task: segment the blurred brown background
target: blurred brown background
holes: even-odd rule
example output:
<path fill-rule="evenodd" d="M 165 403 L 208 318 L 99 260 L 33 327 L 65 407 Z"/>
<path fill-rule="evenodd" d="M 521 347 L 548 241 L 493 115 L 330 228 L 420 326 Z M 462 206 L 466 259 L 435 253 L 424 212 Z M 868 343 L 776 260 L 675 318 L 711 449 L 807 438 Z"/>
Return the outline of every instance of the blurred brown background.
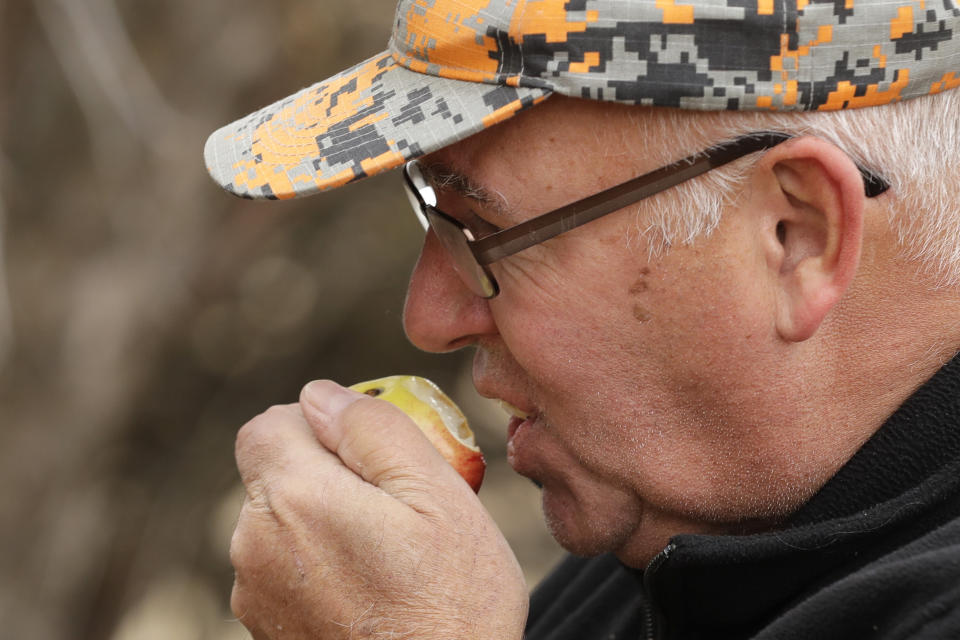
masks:
<path fill-rule="evenodd" d="M 389 35 L 395 0 L 0 0 L 0 483 L 0 637 L 27 640 L 222 640 L 248 637 L 229 612 L 230 568 L 226 550 L 241 497 L 232 457 L 234 433 L 248 418 L 272 404 L 291 402 L 308 379 L 327 377 L 346 383 L 390 373 L 420 373 L 453 391 L 471 418 L 491 465 L 482 496 L 513 544 L 533 584 L 556 557 L 557 549 L 543 529 L 536 490 L 510 472 L 502 457 L 506 417 L 471 394 L 468 353 L 440 356 L 419 353 L 404 341 L 400 320 L 405 282 L 417 255 L 421 235 L 393 173 L 300 202 L 254 203 L 231 198 L 208 181 L 202 160 L 203 141 L 213 129 L 383 50 Z"/>

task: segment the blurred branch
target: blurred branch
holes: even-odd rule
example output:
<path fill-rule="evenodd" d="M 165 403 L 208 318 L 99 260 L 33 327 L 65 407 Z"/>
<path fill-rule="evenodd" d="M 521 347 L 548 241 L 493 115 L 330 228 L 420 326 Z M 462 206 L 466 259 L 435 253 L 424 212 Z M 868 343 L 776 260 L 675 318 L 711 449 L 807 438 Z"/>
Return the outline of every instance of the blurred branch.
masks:
<path fill-rule="evenodd" d="M 5 225 L 6 215 L 3 194 L 3 178 L 7 163 L 6 157 L 0 149 L 0 372 L 5 367 L 14 343 L 14 332 L 11 306 L 7 279 L 5 245 Z M 2 13 L 2 4 L 0 4 L 0 13 Z"/>
<path fill-rule="evenodd" d="M 97 142 L 110 141 L 112 147 L 125 146 L 132 136 L 145 149 L 156 150 L 158 141 L 163 141 L 162 132 L 170 129 L 181 117 L 164 98 L 136 50 L 112 0 L 34 0 L 33 4 L 48 39 L 91 129 L 91 139 Z M 100 149 L 98 155 L 101 161 L 116 160 L 112 149 Z M 118 120 L 125 126 L 122 135 L 115 125 Z"/>

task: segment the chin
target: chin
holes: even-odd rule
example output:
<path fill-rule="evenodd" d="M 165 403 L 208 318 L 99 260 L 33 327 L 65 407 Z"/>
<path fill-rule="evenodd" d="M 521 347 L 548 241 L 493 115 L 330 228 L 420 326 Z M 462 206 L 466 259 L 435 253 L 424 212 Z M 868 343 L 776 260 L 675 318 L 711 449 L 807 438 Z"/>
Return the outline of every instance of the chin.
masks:
<path fill-rule="evenodd" d="M 671 515 L 643 505 L 625 493 L 621 500 L 609 499 L 603 502 L 592 498 L 596 496 L 577 497 L 565 488 L 551 490 L 549 483 L 542 492 L 542 506 L 546 524 L 551 534 L 563 548 L 575 555 L 589 557 L 611 552 L 626 566 L 642 569 L 667 546 L 673 536 L 681 534 L 710 534 L 731 533 L 729 525 L 699 521 L 678 515 Z M 613 487 L 607 487 L 608 498 L 617 492 Z"/>
<path fill-rule="evenodd" d="M 611 517 L 607 514 L 598 513 L 593 510 L 585 510 L 580 507 L 582 503 L 574 498 L 569 492 L 544 488 L 542 495 L 542 508 L 547 528 L 556 541 L 566 550 L 577 556 L 590 557 L 609 552 L 617 554 L 636 535 L 636 522 L 630 522 L 631 518 L 624 517 L 624 512 L 620 512 L 619 517 Z M 654 554 L 660 551 L 656 548 Z"/>

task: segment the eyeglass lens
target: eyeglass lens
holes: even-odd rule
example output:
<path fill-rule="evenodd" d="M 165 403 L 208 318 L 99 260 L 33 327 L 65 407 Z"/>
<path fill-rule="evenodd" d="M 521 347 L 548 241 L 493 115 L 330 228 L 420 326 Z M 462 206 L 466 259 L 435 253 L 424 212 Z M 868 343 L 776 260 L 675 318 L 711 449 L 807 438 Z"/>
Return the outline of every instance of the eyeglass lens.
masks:
<path fill-rule="evenodd" d="M 482 266 L 478 264 L 468 244 L 468 238 L 463 227 L 457 224 L 431 207 L 425 207 L 426 218 L 440 241 L 451 257 L 455 268 L 461 278 L 469 287 L 474 294 L 487 298 L 495 296 L 498 292 L 498 288 Z"/>

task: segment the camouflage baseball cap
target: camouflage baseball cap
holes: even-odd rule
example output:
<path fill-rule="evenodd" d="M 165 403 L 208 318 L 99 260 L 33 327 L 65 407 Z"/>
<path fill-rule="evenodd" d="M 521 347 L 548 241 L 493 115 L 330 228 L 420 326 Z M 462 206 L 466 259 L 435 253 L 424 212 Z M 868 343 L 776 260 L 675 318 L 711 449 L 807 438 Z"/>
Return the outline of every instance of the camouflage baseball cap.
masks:
<path fill-rule="evenodd" d="M 310 87 L 215 132 L 206 143 L 205 155 L 210 174 L 226 189 L 245 198 L 287 198 L 331 188 L 399 166 L 407 160 L 438 149 L 495 124 L 557 92 L 565 95 L 643 105 L 715 110 L 831 110 L 879 105 L 960 87 L 960 7 L 955 0 L 587 0 L 400 0 L 388 50 L 334 77 Z"/>

